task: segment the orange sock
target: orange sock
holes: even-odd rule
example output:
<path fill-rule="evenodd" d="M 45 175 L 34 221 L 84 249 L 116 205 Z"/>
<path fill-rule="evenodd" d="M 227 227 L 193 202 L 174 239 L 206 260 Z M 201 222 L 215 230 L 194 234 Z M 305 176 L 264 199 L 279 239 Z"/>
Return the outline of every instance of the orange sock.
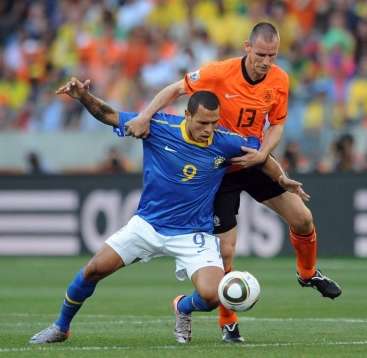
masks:
<path fill-rule="evenodd" d="M 233 311 L 226 308 L 221 304 L 219 304 L 219 313 L 218 322 L 220 327 L 223 328 L 224 325 L 235 323 L 238 323 L 238 319 L 237 314 Z M 226 274 L 232 271 L 232 268 L 229 269 L 229 270 L 224 273 Z"/>
<path fill-rule="evenodd" d="M 312 232 L 307 235 L 301 235 L 297 234 L 290 230 L 290 239 L 293 246 L 295 250 L 296 256 L 296 261 L 297 271 L 302 279 L 306 280 L 311 278 L 314 274 L 316 270 L 317 250 L 317 238 L 315 228 L 313 228 Z"/>

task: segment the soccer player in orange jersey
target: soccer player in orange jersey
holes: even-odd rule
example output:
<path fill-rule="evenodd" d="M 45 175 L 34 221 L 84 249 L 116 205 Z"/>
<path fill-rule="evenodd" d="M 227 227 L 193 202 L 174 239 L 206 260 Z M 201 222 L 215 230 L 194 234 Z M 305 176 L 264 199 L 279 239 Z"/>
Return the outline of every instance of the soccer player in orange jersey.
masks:
<path fill-rule="evenodd" d="M 241 191 L 246 191 L 255 199 L 278 213 L 289 225 L 290 239 L 295 251 L 298 283 L 302 286 L 316 288 L 324 297 L 335 298 L 341 294 L 341 289 L 337 284 L 318 270 L 316 266 L 317 256 L 317 247 L 316 232 L 311 212 L 296 194 L 285 192 L 277 182 L 273 181 L 259 170 L 259 166 L 263 163 L 280 141 L 287 115 L 288 89 L 289 84 L 288 75 L 274 63 L 278 52 L 280 38 L 276 28 L 270 23 L 262 22 L 255 26 L 245 44 L 245 57 L 211 63 L 194 72 L 187 74 L 184 79 L 168 86 L 162 90 L 139 116 L 127 125 L 132 136 L 143 137 L 149 135 L 149 122 L 152 115 L 181 95 L 190 94 L 195 91 L 206 90 L 216 93 L 221 103 L 220 124 L 232 130 L 247 136 L 256 136 L 262 140 L 261 150 L 232 160 L 236 168 L 226 174 L 216 197 L 215 207 L 216 223 L 216 232 L 220 237 L 222 255 L 226 272 L 231 272 L 236 240 L 236 217 L 239 207 Z M 238 321 L 235 313 L 220 306 L 219 324 L 223 332 L 223 340 L 229 342 L 239 342 L 243 341 L 238 328 Z M 265 122 L 270 124 L 264 134 Z"/>

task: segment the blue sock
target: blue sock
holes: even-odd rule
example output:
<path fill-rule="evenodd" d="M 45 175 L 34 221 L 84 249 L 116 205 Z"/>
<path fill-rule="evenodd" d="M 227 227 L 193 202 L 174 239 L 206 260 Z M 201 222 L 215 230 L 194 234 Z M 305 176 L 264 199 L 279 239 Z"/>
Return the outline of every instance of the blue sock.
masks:
<path fill-rule="evenodd" d="M 56 325 L 60 327 L 61 331 L 66 332 L 69 330 L 70 323 L 73 318 L 83 304 L 84 300 L 92 295 L 96 287 L 96 283 L 85 280 L 82 268 L 77 274 L 67 289 L 61 310 L 58 318 L 55 322 Z"/>
<path fill-rule="evenodd" d="M 207 312 L 213 310 L 213 308 L 209 307 L 205 300 L 201 297 L 197 291 L 194 291 L 192 295 L 183 297 L 179 302 L 177 306 L 178 311 L 182 313 L 188 314 L 194 311 L 203 311 Z"/>

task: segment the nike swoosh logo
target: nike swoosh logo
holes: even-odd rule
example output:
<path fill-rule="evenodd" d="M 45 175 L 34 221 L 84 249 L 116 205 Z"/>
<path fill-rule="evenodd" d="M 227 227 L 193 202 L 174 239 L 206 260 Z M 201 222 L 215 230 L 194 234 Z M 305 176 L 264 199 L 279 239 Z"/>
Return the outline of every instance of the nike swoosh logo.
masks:
<path fill-rule="evenodd" d="M 238 94 L 227 94 L 226 92 L 225 97 L 225 98 L 229 99 L 241 96 Z"/>
<path fill-rule="evenodd" d="M 177 152 L 177 151 L 167 146 L 166 145 L 164 149 L 167 151 L 172 152 Z"/>
<path fill-rule="evenodd" d="M 203 248 L 205 249 L 197 250 L 197 253 L 200 253 L 206 250 L 208 250 L 208 248 Z"/>

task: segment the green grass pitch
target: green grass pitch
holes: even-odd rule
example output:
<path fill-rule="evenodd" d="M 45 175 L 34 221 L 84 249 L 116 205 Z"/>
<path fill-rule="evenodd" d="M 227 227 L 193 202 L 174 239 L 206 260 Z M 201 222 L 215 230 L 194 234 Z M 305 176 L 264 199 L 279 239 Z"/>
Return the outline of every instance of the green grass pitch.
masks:
<path fill-rule="evenodd" d="M 87 261 L 88 257 L 76 258 L 0 258 L 0 357 L 186 357 L 316 357 L 367 357 L 367 314 L 366 261 L 361 259 L 321 259 L 319 264 L 325 273 L 338 280 L 343 289 L 343 295 L 334 301 L 322 297 L 314 290 L 300 287 L 295 280 L 294 258 L 263 259 L 255 258 L 238 258 L 234 267 L 252 272 L 259 280 L 262 287 L 261 299 L 251 311 L 239 314 L 242 334 L 246 339 L 246 344 L 232 345 L 222 343 L 216 321 L 216 312 L 193 314 L 193 341 L 188 345 L 176 344 L 172 333 L 174 320 L 170 305 L 172 298 L 181 293 L 190 293 L 192 289 L 190 282 L 182 283 L 175 281 L 173 259 L 159 259 L 146 264 L 137 264 L 121 270 L 99 284 L 95 294 L 83 307 L 73 322 L 71 338 L 66 342 L 52 345 L 32 346 L 27 343 L 30 336 L 50 324 L 56 317 L 67 285 L 76 271 Z"/>

